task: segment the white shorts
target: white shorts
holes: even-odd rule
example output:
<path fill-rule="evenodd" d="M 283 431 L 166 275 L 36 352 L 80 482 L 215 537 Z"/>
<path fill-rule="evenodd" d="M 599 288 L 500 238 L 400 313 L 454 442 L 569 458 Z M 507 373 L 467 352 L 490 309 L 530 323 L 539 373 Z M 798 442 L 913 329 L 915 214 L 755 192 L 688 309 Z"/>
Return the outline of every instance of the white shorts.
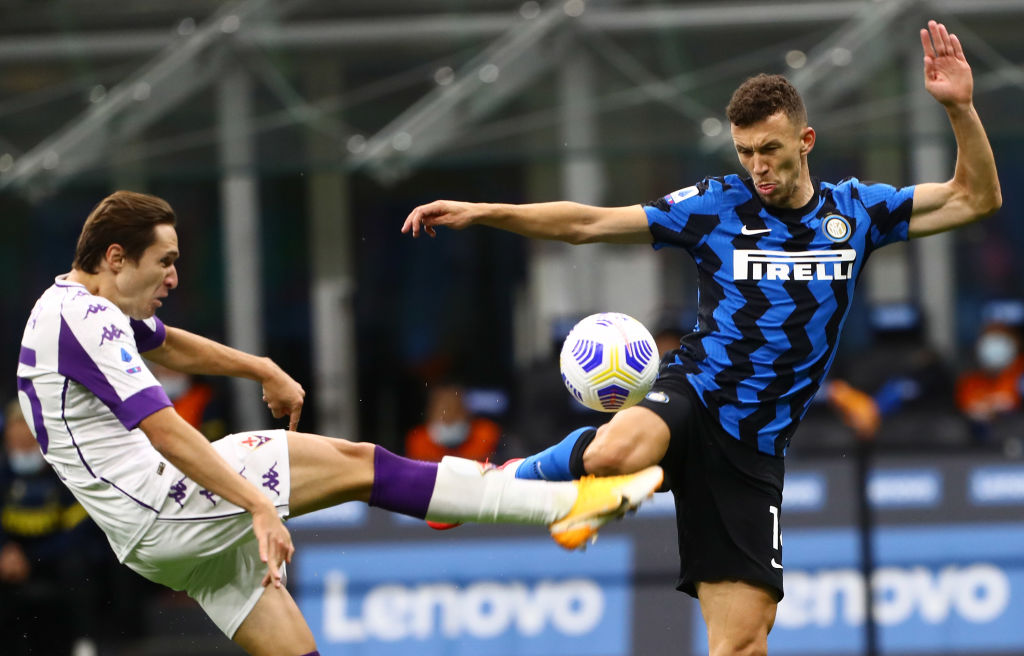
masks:
<path fill-rule="evenodd" d="M 262 581 L 268 566 L 260 560 L 258 544 L 252 531 L 252 520 L 247 511 L 210 493 L 179 473 L 172 480 L 172 486 L 156 520 L 125 560 L 125 564 L 146 578 L 176 590 L 184 590 L 195 599 L 219 628 L 231 638 L 263 593 Z M 283 430 L 229 434 L 211 445 L 233 468 L 267 495 L 276 506 L 281 517 L 287 517 L 290 487 L 287 433 Z"/>

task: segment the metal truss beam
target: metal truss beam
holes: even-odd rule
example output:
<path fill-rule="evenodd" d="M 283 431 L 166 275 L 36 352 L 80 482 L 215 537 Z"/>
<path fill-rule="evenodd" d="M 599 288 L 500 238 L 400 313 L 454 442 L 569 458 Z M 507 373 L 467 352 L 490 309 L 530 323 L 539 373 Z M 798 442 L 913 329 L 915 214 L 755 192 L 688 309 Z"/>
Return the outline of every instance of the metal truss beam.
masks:
<path fill-rule="evenodd" d="M 294 21 L 276 26 L 255 27 L 240 35 L 240 41 L 254 47 L 282 48 L 294 51 L 323 49 L 356 50 L 384 47 L 393 48 L 420 47 L 444 40 L 492 39 L 498 37 L 519 21 L 518 15 L 507 13 L 429 15 L 366 19 L 341 19 L 312 22 Z M 610 8 L 590 8 L 577 19 L 583 29 L 594 29 L 614 34 L 663 29 L 683 31 L 732 29 L 742 25 L 784 27 L 847 21 L 867 6 L 879 8 L 884 4 L 875 0 L 822 0 L 809 2 L 751 2 L 717 3 L 712 7 L 688 6 L 630 6 Z M 69 35 L 46 34 L 0 38 L 0 63 L 75 59 L 82 57 L 109 58 L 152 54 L 176 42 L 178 38 L 167 30 L 129 30 Z M 1024 16 L 1024 5 L 1018 0 L 932 0 L 922 4 L 941 17 L 952 15 L 963 17 L 988 15 L 1014 17 Z"/>
<path fill-rule="evenodd" d="M 154 60 L 110 90 L 103 99 L 19 158 L 9 172 L 0 176 L 0 189 L 42 184 L 54 186 L 93 166 L 108 154 L 111 142 L 135 135 L 170 111 L 186 98 L 209 82 L 221 68 L 224 58 L 216 49 L 233 35 L 245 21 L 254 17 L 267 8 L 269 0 L 246 0 L 223 6 L 191 35 L 169 46 Z"/>
<path fill-rule="evenodd" d="M 805 99 L 809 107 L 826 108 L 837 98 L 851 89 L 860 86 L 865 78 L 890 61 L 893 51 L 898 47 L 889 36 L 887 28 L 919 4 L 919 0 L 890 0 L 886 2 L 861 3 L 860 10 L 843 25 L 810 51 L 805 65 L 787 76 Z M 705 152 L 718 152 L 724 156 L 732 142 L 728 132 L 723 132 L 713 137 L 706 137 L 701 145 Z M 836 70 L 843 70 L 843 75 L 835 75 Z"/>
<path fill-rule="evenodd" d="M 436 87 L 368 140 L 364 149 L 350 158 L 349 163 L 353 169 L 368 168 L 380 181 L 389 182 L 404 174 L 411 167 L 446 146 L 481 118 L 493 111 L 549 66 L 555 58 L 541 51 L 540 43 L 570 19 L 559 2 L 553 4 L 535 18 L 520 21 L 458 71 L 450 83 Z"/>

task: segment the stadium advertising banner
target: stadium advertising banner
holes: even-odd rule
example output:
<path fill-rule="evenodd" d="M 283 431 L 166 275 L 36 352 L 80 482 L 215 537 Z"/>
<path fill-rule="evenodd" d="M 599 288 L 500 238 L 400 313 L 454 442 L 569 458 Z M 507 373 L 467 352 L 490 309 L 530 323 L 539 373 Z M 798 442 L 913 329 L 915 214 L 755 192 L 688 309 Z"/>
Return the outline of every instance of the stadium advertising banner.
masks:
<path fill-rule="evenodd" d="M 431 531 L 421 522 L 372 509 L 312 515 L 289 524 L 299 545 L 290 583 L 324 654 L 543 656 L 590 655 L 707 654 L 707 636 L 697 603 L 676 590 L 678 563 L 673 501 L 670 494 L 659 494 L 635 516 L 604 528 L 598 542 L 582 554 L 560 551 L 539 527 L 469 526 L 446 532 Z M 768 642 L 772 656 L 858 655 L 865 651 L 865 595 L 871 587 L 879 652 L 890 656 L 1024 654 L 1024 466 L 995 456 L 878 457 L 868 474 L 866 490 L 874 522 L 873 555 L 876 567 L 869 587 L 862 577 L 855 468 L 851 459 L 790 461 L 782 509 L 786 593 Z"/>
<path fill-rule="evenodd" d="M 879 649 L 883 654 L 951 654 L 1018 653 L 1024 643 L 1024 624 L 1019 619 L 1024 590 L 1024 524 L 996 525 L 963 524 L 935 527 L 881 528 L 875 536 L 876 567 L 871 583 Z M 789 530 L 785 537 L 786 593 L 769 640 L 769 651 L 775 655 L 864 654 L 865 586 L 859 567 L 859 536 L 851 529 Z M 695 631 L 693 654 L 707 654 L 706 635 Z"/>
<path fill-rule="evenodd" d="M 868 587 L 860 569 L 860 536 L 855 526 L 851 498 L 855 498 L 849 471 L 823 474 L 797 468 L 787 480 L 786 495 L 792 482 L 797 483 L 799 503 L 783 505 L 788 525 L 798 525 L 784 533 L 785 598 L 780 605 L 776 623 L 768 641 L 771 653 L 779 655 L 861 654 L 865 645 L 866 594 L 871 590 L 878 648 L 883 654 L 1000 654 L 1024 652 L 1024 623 L 1020 623 L 1020 609 L 1024 600 L 1024 521 L 1020 521 L 1024 497 L 1024 467 L 1014 464 L 974 462 L 969 457 L 952 460 L 915 458 L 910 466 L 903 461 L 881 461 L 867 477 L 867 495 L 876 523 L 871 547 L 876 567 Z M 839 513 L 838 526 L 814 529 L 815 507 Z M 693 653 L 706 654 L 706 635 L 698 631 L 693 634 Z M 817 479 L 817 494 L 808 494 Z"/>
<path fill-rule="evenodd" d="M 629 537 L 611 536 L 589 555 L 561 552 L 546 538 L 362 544 L 355 546 L 309 546 L 297 555 L 298 603 L 309 621 L 322 655 L 471 655 L 488 654 L 546 656 L 625 656 L 631 652 L 632 582 L 633 544 Z"/>

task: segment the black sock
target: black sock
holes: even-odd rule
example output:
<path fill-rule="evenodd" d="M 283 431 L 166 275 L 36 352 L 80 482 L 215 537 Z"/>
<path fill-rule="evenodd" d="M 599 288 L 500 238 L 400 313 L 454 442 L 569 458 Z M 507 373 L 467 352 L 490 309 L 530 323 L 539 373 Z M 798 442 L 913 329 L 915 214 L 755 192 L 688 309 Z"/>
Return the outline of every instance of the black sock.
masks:
<path fill-rule="evenodd" d="M 585 431 L 580 435 L 571 452 L 569 463 L 569 468 L 573 478 L 577 479 L 586 475 L 583 460 L 584 452 L 596 436 L 596 429 L 591 429 Z"/>

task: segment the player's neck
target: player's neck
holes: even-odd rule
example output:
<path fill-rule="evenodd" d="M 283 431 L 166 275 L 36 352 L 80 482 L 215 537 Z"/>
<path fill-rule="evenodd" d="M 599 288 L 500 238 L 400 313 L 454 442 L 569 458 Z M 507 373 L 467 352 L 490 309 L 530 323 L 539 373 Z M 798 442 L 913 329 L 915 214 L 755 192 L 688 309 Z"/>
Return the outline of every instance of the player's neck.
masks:
<path fill-rule="evenodd" d="M 784 209 L 798 209 L 803 207 L 811 201 L 815 194 L 815 190 L 809 174 L 805 166 L 804 172 L 794 194 L 789 198 L 789 202 Z"/>
<path fill-rule="evenodd" d="M 73 269 L 66 277 L 66 281 L 81 284 L 93 295 L 101 295 L 101 274 L 92 274 L 79 269 Z"/>

